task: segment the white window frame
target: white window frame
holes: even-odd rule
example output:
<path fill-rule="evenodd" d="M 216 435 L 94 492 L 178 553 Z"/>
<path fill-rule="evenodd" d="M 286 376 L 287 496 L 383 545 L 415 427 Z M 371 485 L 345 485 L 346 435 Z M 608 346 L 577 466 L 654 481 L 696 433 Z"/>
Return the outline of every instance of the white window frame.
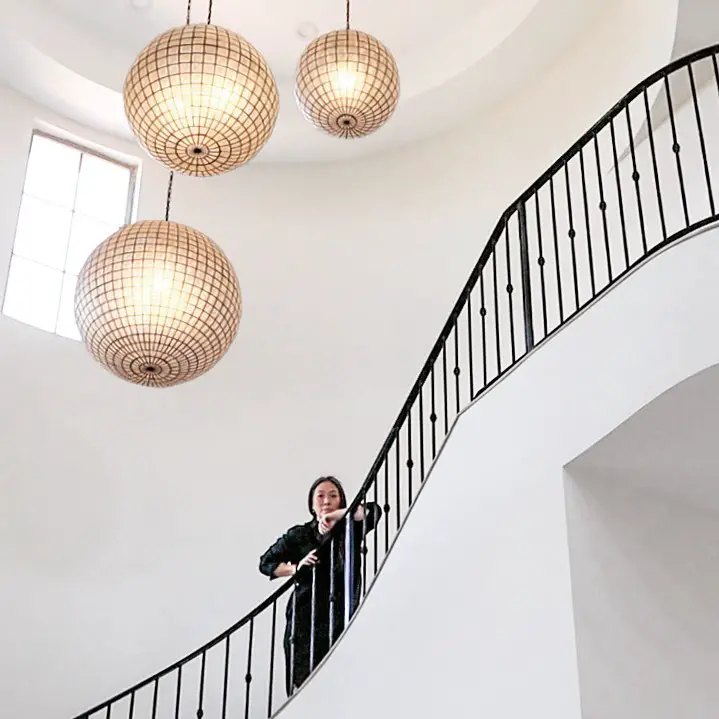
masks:
<path fill-rule="evenodd" d="M 21 323 L 66 339 L 74 339 L 58 332 L 61 306 L 61 299 L 58 300 L 57 315 L 54 330 L 47 330 L 5 314 L 5 305 L 12 262 L 16 256 L 22 260 L 46 267 L 62 274 L 63 283 L 68 275 L 74 277 L 74 273 L 67 271 L 67 256 L 62 270 L 25 257 L 15 251 L 20 215 L 25 197 L 35 197 L 26 193 L 25 189 L 29 164 L 34 141 L 38 137 L 75 149 L 80 153 L 76 182 L 79 183 L 83 160 L 87 154 L 128 170 L 130 175 L 128 186 L 124 224 L 131 223 L 135 218 L 140 167 L 140 160 L 125 159 L 109 150 L 100 149 L 96 146 L 68 136 L 61 131 L 55 132 L 36 127 L 32 130 L 29 144 L 25 171 L 10 255 L 8 261 L 0 308 L 2 315 Z M 73 217 L 76 213 L 74 201 L 73 206 L 69 211 Z M 43 198 L 34 198 L 46 202 Z"/>

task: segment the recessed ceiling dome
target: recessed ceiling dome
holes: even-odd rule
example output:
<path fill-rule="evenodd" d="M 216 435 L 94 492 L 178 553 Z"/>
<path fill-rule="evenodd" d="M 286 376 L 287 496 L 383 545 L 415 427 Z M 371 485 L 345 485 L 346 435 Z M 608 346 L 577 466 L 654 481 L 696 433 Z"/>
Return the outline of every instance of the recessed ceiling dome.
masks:
<path fill-rule="evenodd" d="M 296 34 L 301 24 L 310 21 L 322 33 L 339 27 L 343 10 L 333 2 L 314 6 L 311 15 L 305 6 L 293 5 L 279 16 L 273 5 L 240 0 L 214 4 L 215 22 L 250 39 L 265 58 L 276 80 L 283 109 L 269 140 L 253 162 L 339 161 L 394 149 L 437 134 L 466 121 L 537 77 L 589 28 L 606 4 L 596 0 L 449 0 L 439 4 L 434 0 L 363 0 L 356 8 L 357 26 L 382 41 L 391 50 L 401 72 L 402 104 L 382 130 L 359 142 L 334 142 L 318 131 L 296 110 L 293 92 L 298 60 L 310 39 Z M 7 0 L 0 35 L 4 45 L 0 63 L 0 80 L 61 115 L 122 138 L 134 138 L 124 114 L 122 83 L 132 62 L 153 38 L 184 20 L 184 7 L 175 0 L 155 0 L 141 15 L 129 2 L 98 2 L 94 0 Z M 652 16 L 651 32 L 657 33 L 662 22 L 669 27 L 664 9 Z"/>

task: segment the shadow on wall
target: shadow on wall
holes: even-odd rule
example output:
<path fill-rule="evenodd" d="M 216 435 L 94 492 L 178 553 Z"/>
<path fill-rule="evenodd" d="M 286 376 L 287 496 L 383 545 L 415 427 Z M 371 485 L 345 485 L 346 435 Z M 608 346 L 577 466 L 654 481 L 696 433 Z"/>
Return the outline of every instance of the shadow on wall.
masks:
<path fill-rule="evenodd" d="M 694 719 L 714 719 L 719 701 L 719 624 L 716 619 L 719 602 L 719 490 L 716 441 L 719 430 L 719 366 L 714 366 L 684 381 L 654 400 L 568 466 L 565 485 L 582 709 L 586 719 L 633 719 L 638 716 L 667 719 L 685 716 Z"/>

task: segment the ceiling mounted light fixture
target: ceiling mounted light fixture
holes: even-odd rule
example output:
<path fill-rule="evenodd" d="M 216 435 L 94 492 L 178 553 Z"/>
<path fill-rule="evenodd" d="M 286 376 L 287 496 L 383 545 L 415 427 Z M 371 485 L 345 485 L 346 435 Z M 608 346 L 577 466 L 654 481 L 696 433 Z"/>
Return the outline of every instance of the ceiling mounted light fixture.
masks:
<path fill-rule="evenodd" d="M 274 130 L 279 108 L 279 95 L 274 77 L 261 53 L 250 43 L 234 32 L 212 24 L 212 0 L 209 4 L 207 24 L 191 24 L 191 0 L 187 9 L 186 25 L 172 29 L 154 39 L 137 57 L 125 80 L 123 91 L 125 112 L 133 132 L 150 155 L 170 169 L 192 176 L 212 176 L 232 170 L 252 160 L 264 146 Z"/>
<path fill-rule="evenodd" d="M 346 1 L 346 29 L 329 32 L 317 38 L 307 47 L 300 58 L 295 85 L 295 96 L 302 114 L 314 125 L 328 134 L 344 138 L 351 138 L 365 136 L 379 129 L 393 114 L 399 99 L 399 72 L 393 56 L 381 42 L 371 35 L 350 28 L 350 0 Z"/>

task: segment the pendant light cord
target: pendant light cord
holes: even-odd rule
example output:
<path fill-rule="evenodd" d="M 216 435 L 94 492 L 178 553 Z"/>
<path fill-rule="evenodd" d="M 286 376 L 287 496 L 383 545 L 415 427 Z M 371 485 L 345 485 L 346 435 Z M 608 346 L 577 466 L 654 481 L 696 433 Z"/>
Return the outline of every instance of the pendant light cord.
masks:
<path fill-rule="evenodd" d="M 346 0 L 346 29 L 349 30 L 350 28 L 350 0 Z"/>
<path fill-rule="evenodd" d="M 173 188 L 174 180 L 174 171 L 170 171 L 166 198 L 165 221 L 169 221 Z M 186 14 L 186 24 L 191 25 L 191 18 L 192 0 L 188 0 Z M 213 8 L 213 0 L 209 0 L 207 24 L 211 24 Z M 349 0 L 347 1 L 348 23 L 349 21 Z"/>
<path fill-rule="evenodd" d="M 169 179 L 166 200 L 165 221 L 169 221 L 171 204 L 172 194 L 174 179 L 174 171 L 170 171 L 169 175 Z"/>
<path fill-rule="evenodd" d="M 169 221 L 174 180 L 174 171 L 170 171 L 167 191 L 166 196 L 165 221 Z M 190 25 L 191 23 L 192 0 L 188 0 L 186 11 L 186 25 Z M 211 8 L 212 0 L 210 0 L 210 14 L 211 12 Z"/>

